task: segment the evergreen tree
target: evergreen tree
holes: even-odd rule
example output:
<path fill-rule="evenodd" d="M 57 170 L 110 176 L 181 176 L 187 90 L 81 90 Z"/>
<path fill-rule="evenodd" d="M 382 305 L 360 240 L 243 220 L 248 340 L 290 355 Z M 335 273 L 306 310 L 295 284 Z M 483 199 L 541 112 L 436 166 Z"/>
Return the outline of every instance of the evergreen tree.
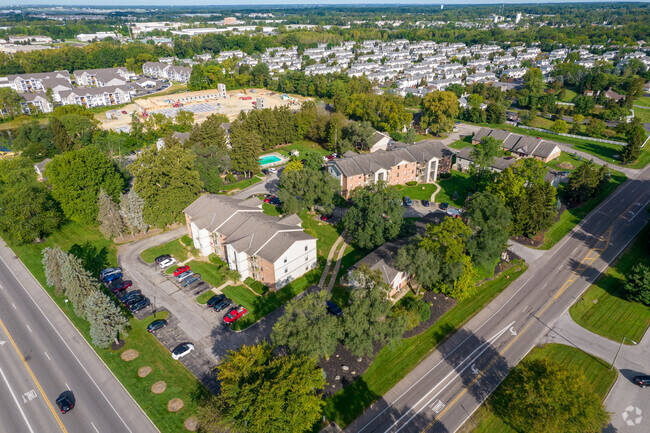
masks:
<path fill-rule="evenodd" d="M 259 170 L 260 167 L 259 158 L 262 148 L 260 137 L 256 132 L 247 131 L 240 122 L 234 122 L 231 126 L 231 135 L 230 133 L 231 149 L 230 153 L 231 159 L 231 169 L 251 175 Z"/>
<path fill-rule="evenodd" d="M 86 300 L 91 294 L 100 290 L 98 281 L 83 267 L 82 260 L 68 253 L 68 259 L 63 264 L 61 271 L 62 281 L 66 296 L 73 304 L 75 313 L 81 318 L 88 319 L 86 307 Z"/>
<path fill-rule="evenodd" d="M 55 289 L 55 294 L 61 294 L 65 289 L 63 278 L 63 270 L 69 259 L 69 255 L 58 247 L 46 247 L 42 252 L 43 257 L 42 262 L 44 269 L 47 284 Z"/>
<path fill-rule="evenodd" d="M 120 202 L 120 211 L 124 224 L 128 227 L 132 234 L 144 232 L 148 231 L 148 225 L 145 223 L 143 214 L 145 203 L 143 199 L 137 193 L 133 187 L 126 194 L 122 194 Z"/>
<path fill-rule="evenodd" d="M 641 124 L 635 124 L 626 129 L 626 137 L 627 145 L 623 146 L 620 155 L 621 160 L 626 163 L 634 162 L 638 157 L 642 146 L 646 138 L 645 130 Z"/>
<path fill-rule="evenodd" d="M 72 149 L 73 142 L 67 131 L 65 127 L 58 117 L 52 117 L 50 124 L 50 128 L 52 132 L 53 140 L 56 147 L 60 153 L 64 153 Z"/>
<path fill-rule="evenodd" d="M 98 347 L 103 348 L 108 348 L 112 341 L 118 342 L 119 333 L 124 335 L 129 322 L 120 309 L 113 302 L 110 298 L 98 290 L 91 293 L 85 300 L 85 305 L 86 317 L 90 324 L 90 335 L 94 344 Z"/>
<path fill-rule="evenodd" d="M 108 239 L 123 235 L 124 223 L 118 206 L 108 194 L 101 188 L 98 196 L 98 214 L 97 219 L 100 223 L 99 228 L 100 232 Z"/>

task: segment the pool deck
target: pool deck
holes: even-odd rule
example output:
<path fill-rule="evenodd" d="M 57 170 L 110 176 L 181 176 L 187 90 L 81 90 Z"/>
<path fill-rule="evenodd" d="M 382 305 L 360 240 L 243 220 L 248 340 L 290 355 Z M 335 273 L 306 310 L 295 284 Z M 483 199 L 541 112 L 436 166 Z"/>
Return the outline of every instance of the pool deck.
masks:
<path fill-rule="evenodd" d="M 260 164 L 261 168 L 267 168 L 282 165 L 288 162 L 289 160 L 288 158 L 277 152 L 274 152 L 262 155 L 261 154 L 261 158 L 265 157 L 274 156 L 280 159 L 279 160 L 279 161 L 272 162 L 264 164 Z"/>

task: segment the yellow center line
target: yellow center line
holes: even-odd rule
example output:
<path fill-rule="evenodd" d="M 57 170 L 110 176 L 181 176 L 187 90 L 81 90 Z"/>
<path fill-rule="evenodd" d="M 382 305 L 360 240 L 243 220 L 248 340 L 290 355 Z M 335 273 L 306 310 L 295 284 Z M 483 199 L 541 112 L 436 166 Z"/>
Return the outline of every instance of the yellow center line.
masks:
<path fill-rule="evenodd" d="M 54 416 L 57 422 L 63 433 L 68 433 L 59 416 L 58 412 L 54 408 L 51 403 L 44 391 L 21 352 L 5 325 L 3 321 L 0 318 L 0 326 L 3 330 L 7 336 L 11 344 L 15 350 L 25 367 L 31 377 L 32 378 L 50 410 Z"/>
<path fill-rule="evenodd" d="M 605 242 L 604 246 L 590 249 L 580 263 L 578 267 L 565 282 L 553 297 L 539 313 L 535 315 L 534 319 L 531 319 L 527 324 L 491 361 L 486 368 L 479 372 L 469 384 L 438 414 L 434 418 L 431 423 L 424 428 L 421 433 L 427 432 L 449 409 L 455 405 L 462 396 L 466 394 L 469 390 L 485 373 L 529 328 L 559 297 L 589 268 L 586 262 L 590 260 L 589 264 L 593 263 L 610 244 L 613 223 L 604 234 L 599 238 L 599 242 Z M 595 256 L 591 256 L 592 252 L 596 252 Z"/>

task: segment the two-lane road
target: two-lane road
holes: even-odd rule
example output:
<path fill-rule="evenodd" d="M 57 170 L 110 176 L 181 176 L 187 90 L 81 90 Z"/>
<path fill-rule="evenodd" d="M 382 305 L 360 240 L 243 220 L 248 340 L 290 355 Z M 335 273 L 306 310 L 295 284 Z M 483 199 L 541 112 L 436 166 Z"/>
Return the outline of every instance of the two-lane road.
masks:
<path fill-rule="evenodd" d="M 529 269 L 483 310 L 452 336 L 397 385 L 347 428 L 347 432 L 373 433 L 378 432 L 455 432 L 501 382 L 511 368 L 519 362 L 539 341 L 567 309 L 632 240 L 648 220 L 647 207 L 650 200 L 650 167 L 626 182 L 556 246 L 529 265 Z M 647 368 L 650 369 L 650 360 L 643 360 Z"/>
<path fill-rule="evenodd" d="M 0 240 L 0 420 L 0 432 L 57 433 L 155 433 L 157 429 L 61 311 L 6 245 Z M 71 391 L 76 401 L 75 409 L 66 414 L 61 414 L 55 403 L 56 398 L 64 391 Z"/>

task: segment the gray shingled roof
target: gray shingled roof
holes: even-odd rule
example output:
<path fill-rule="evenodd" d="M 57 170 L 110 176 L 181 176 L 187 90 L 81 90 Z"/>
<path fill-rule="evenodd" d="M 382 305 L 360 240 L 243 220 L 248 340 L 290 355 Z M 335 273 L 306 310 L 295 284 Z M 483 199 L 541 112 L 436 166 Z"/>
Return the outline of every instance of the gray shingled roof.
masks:
<path fill-rule="evenodd" d="M 479 141 L 484 137 L 493 137 L 499 140 L 503 140 L 503 148 L 530 156 L 534 156 L 543 158 L 547 158 L 555 149 L 557 145 L 556 143 L 536 137 L 513 133 L 502 130 L 486 128 L 482 128 L 473 135 L 473 140 Z"/>
<path fill-rule="evenodd" d="M 490 167 L 502 171 L 504 170 L 516 162 L 516 158 L 512 157 L 499 157 L 494 159 Z M 462 159 L 473 162 L 475 160 L 471 155 L 473 148 L 467 147 L 458 151 L 457 158 Z"/>

